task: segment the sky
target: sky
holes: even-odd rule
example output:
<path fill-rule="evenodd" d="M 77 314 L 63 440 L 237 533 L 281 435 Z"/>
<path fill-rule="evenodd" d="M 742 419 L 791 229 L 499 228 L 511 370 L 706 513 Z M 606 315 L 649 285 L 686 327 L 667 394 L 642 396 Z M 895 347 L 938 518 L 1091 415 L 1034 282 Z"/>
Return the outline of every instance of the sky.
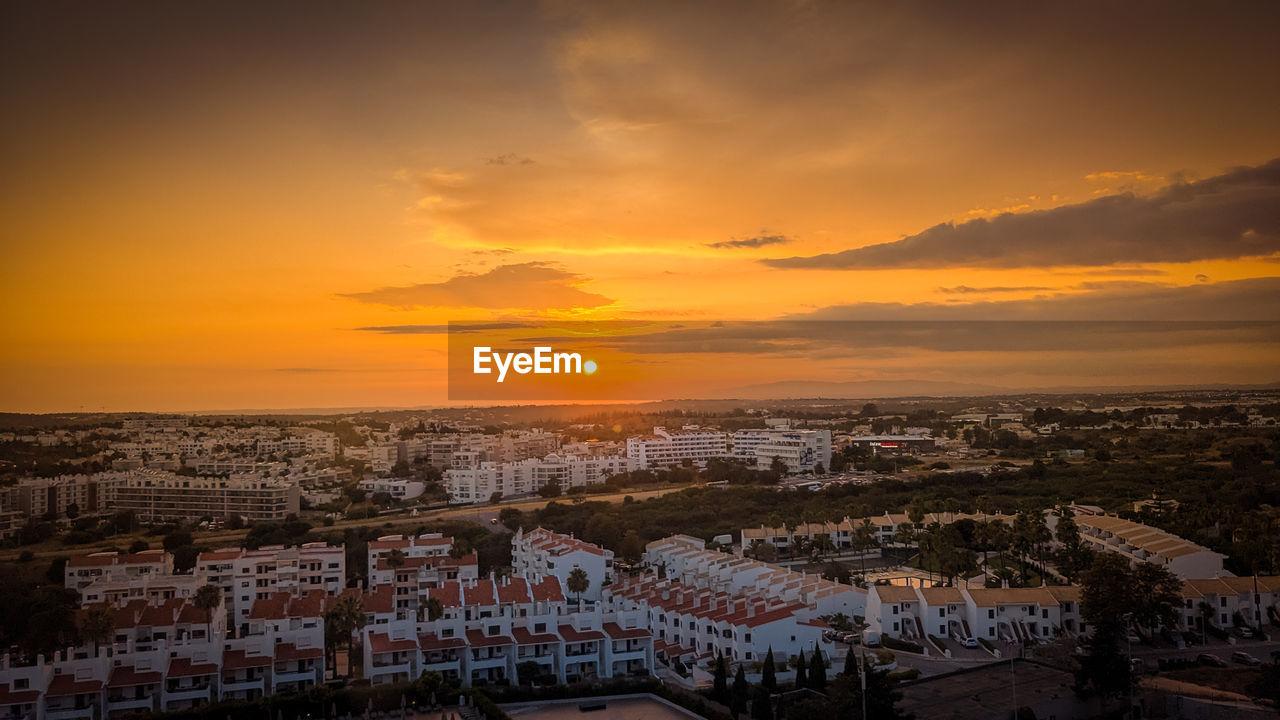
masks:
<path fill-rule="evenodd" d="M 965 382 L 1010 388 L 1280 382 L 1280 341 L 1273 327 L 1130 333 L 1127 347 L 1049 341 L 1041 324 L 1064 321 L 1274 321 L 1280 317 L 1280 8 L 1276 3 L 891 3 L 822 2 L 104 3 L 8 2 L 0 9 L 1 170 L 0 175 L 0 410 L 28 412 L 435 405 L 448 402 L 447 322 L 758 321 L 752 332 L 787 337 L 787 321 L 1018 322 L 1001 330 L 1044 342 L 996 342 L 978 325 L 942 344 L 910 338 L 721 349 L 686 344 L 661 353 L 690 382 L 648 393 L 732 395 L 737 389 L 790 380 Z"/>

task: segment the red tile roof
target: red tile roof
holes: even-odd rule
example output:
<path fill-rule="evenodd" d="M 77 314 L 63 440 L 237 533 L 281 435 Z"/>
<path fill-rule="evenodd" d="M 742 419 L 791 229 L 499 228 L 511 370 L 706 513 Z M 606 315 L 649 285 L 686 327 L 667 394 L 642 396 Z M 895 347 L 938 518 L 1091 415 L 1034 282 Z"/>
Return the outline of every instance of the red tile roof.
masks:
<path fill-rule="evenodd" d="M 524 578 L 518 577 L 511 578 L 504 584 L 500 584 L 497 589 L 498 601 L 501 603 L 527 603 L 531 601 L 530 592 L 527 582 Z"/>
<path fill-rule="evenodd" d="M 167 675 L 168 678 L 182 677 L 191 677 L 213 675 L 218 672 L 217 665 L 212 663 L 194 663 L 188 658 L 173 658 L 170 663 Z"/>
<path fill-rule="evenodd" d="M 250 611 L 249 619 L 274 620 L 280 620 L 288 618 L 287 610 L 291 595 L 286 592 L 276 592 L 266 598 L 255 600 Z"/>
<path fill-rule="evenodd" d="M 466 631 L 468 646 L 475 647 L 512 645 L 516 643 L 511 637 L 503 635 L 488 636 L 477 629 L 471 629 Z"/>
<path fill-rule="evenodd" d="M 581 642 L 595 640 L 601 640 L 606 637 L 602 632 L 594 630 L 580 631 L 570 625 L 560 625 L 558 628 L 558 633 L 566 642 Z"/>
<path fill-rule="evenodd" d="M 20 690 L 11 690 L 9 684 L 5 683 L 0 684 L 0 706 L 5 706 L 33 704 L 39 699 L 40 692 L 34 689 Z"/>
<path fill-rule="evenodd" d="M 424 634 L 419 636 L 419 646 L 421 650 L 426 651 L 449 649 L 465 647 L 466 643 L 463 639 L 458 637 L 442 638 L 432 634 Z"/>
<path fill-rule="evenodd" d="M 603 623 L 603 630 L 613 639 L 636 639 L 653 637 L 648 630 L 639 628 L 623 628 L 616 623 Z"/>
<path fill-rule="evenodd" d="M 462 606 L 460 583 L 455 580 L 445 582 L 442 587 L 436 588 L 429 588 L 427 597 L 439 600 L 442 608 L 456 608 Z"/>
<path fill-rule="evenodd" d="M 476 580 L 473 585 L 469 585 L 463 588 L 464 598 L 465 605 L 481 605 L 486 606 L 495 604 L 495 589 L 493 581 L 486 579 L 481 580 Z"/>
<path fill-rule="evenodd" d="M 282 643 L 275 645 L 274 649 L 276 661 L 292 661 L 321 658 L 323 654 L 323 648 L 298 648 L 295 644 L 289 643 Z"/>
<path fill-rule="evenodd" d="M 531 584 L 531 590 L 534 601 L 539 602 L 563 602 L 565 598 L 560 580 L 555 576 L 545 576 L 540 581 Z"/>
<path fill-rule="evenodd" d="M 115 688 L 161 683 L 164 676 L 158 671 L 138 671 L 132 666 L 121 665 L 114 668 L 111 673 L 108 683 L 108 687 Z"/>
<path fill-rule="evenodd" d="M 405 639 L 392 639 L 386 634 L 377 633 L 379 634 L 370 634 L 369 639 L 371 650 L 373 654 L 403 651 L 416 651 L 417 645 L 413 640 Z"/>
<path fill-rule="evenodd" d="M 553 634 L 549 633 L 535 633 L 523 627 L 513 626 L 512 631 L 512 635 L 517 644 L 522 645 L 529 645 L 549 643 L 560 643 L 560 638 Z"/>
<path fill-rule="evenodd" d="M 267 655 L 247 655 L 244 651 L 238 650 L 229 650 L 224 653 L 223 662 L 223 671 L 259 667 L 266 667 L 271 665 L 273 658 Z"/>
<path fill-rule="evenodd" d="M 97 680 L 77 680 L 72 674 L 60 674 L 54 676 L 45 694 L 49 697 L 97 693 L 101 691 L 103 683 Z"/>

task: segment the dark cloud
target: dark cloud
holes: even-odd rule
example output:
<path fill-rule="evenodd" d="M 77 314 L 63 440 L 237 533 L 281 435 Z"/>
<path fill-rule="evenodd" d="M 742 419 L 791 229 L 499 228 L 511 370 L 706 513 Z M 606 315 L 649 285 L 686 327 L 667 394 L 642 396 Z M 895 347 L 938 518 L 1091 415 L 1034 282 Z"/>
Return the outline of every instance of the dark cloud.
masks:
<path fill-rule="evenodd" d="M 613 300 L 601 295 L 584 291 L 578 287 L 588 279 L 547 263 L 530 262 L 496 267 L 482 274 L 461 274 L 443 282 L 379 288 L 368 292 L 346 294 L 342 296 L 365 302 L 405 308 L 414 307 L 454 307 L 552 309 L 593 308 L 611 304 Z"/>
<path fill-rule="evenodd" d="M 1170 184 L 1152 196 L 1118 194 L 1047 210 L 937 225 L 902 240 L 815 256 L 767 259 L 763 263 L 780 268 L 851 269 L 891 267 L 937 267 L 960 266 L 1010 267 L 1066 265 L 1107 265 L 1130 262 L 1176 262 L 1269 255 L 1280 250 L 1280 158 L 1258 167 L 1241 167 L 1199 182 Z"/>
<path fill-rule="evenodd" d="M 458 333 L 470 333 L 524 328 L 533 326 L 525 323 L 484 323 L 468 324 L 453 323 L 449 324 L 396 325 L 382 326 L 362 326 L 354 330 L 380 333 L 401 335 L 406 334 L 437 334 Z"/>
<path fill-rule="evenodd" d="M 1164 321 L 1273 321 L 1280 316 L 1280 276 L 1186 286 L 1173 286 L 1139 282 L 1085 283 L 1076 286 L 1088 292 L 1064 293 L 1032 299 L 976 302 L 963 304 L 919 303 L 862 303 L 828 307 L 808 313 L 792 315 L 787 319 L 882 321 Z"/>
<path fill-rule="evenodd" d="M 757 248 L 774 245 L 784 244 L 792 241 L 789 237 L 782 235 L 762 235 L 760 236 L 710 243 L 706 246 L 717 249 L 728 249 Z"/>
<path fill-rule="evenodd" d="M 1004 293 L 1040 291 L 1047 291 L 1053 289 L 1045 286 L 1001 286 L 973 287 L 962 285 L 951 287 L 939 287 L 938 291 L 948 294 L 957 294 L 964 295 L 971 294 Z"/>
<path fill-rule="evenodd" d="M 531 165 L 537 162 L 530 158 L 517 155 L 513 153 L 508 153 L 486 159 L 486 164 L 493 165 Z"/>

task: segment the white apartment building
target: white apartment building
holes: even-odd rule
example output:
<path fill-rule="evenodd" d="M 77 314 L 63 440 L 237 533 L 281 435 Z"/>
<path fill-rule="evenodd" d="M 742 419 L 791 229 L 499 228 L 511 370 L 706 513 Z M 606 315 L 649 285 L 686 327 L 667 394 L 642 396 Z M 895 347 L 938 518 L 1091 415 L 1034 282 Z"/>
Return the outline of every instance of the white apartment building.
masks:
<path fill-rule="evenodd" d="M 433 621 L 405 619 L 381 609 L 361 632 L 364 647 L 364 673 L 373 685 L 412 679 L 424 671 L 440 672 L 447 680 L 458 682 L 465 687 L 515 680 L 521 663 L 536 663 L 541 675 L 560 683 L 625 676 L 648 676 L 653 670 L 653 640 L 648 630 L 640 625 L 637 613 L 569 612 L 560 580 L 552 576 L 511 577 L 500 580 L 488 579 L 452 581 L 430 591 L 443 610 L 443 616 Z"/>
<path fill-rule="evenodd" d="M 812 472 L 819 463 L 825 468 L 829 465 L 832 452 L 831 430 L 795 430 L 787 428 L 765 428 L 761 429 L 746 429 L 735 431 L 732 437 L 733 457 L 746 462 L 753 462 L 757 467 L 767 468 L 776 457 L 786 464 L 788 473 Z"/>
<path fill-rule="evenodd" d="M 282 520 L 299 511 L 300 491 L 297 485 L 278 479 L 265 479 L 254 476 L 234 476 L 227 478 L 182 476 L 162 471 L 138 470 L 127 475 L 123 483 L 116 488 L 115 510 L 134 510 L 142 522 L 162 522 L 168 520 L 188 520 L 209 516 L 216 518 L 238 516 L 253 521 Z"/>
<path fill-rule="evenodd" d="M 1114 516 L 1077 514 L 1074 519 L 1079 527 L 1081 538 L 1096 550 L 1121 554 L 1135 562 L 1145 562 L 1159 565 L 1181 578 L 1205 578 L 1226 575 L 1223 566 L 1224 555 L 1161 530 Z M 1050 516 L 1049 522 L 1056 525 L 1056 518 Z"/>
<path fill-rule="evenodd" d="M 68 558 L 64 572 L 64 586 L 78 591 L 96 581 L 105 580 L 120 583 L 145 582 L 161 576 L 171 576 L 173 572 L 173 556 L 157 548 L 133 554 L 123 554 L 113 551 L 98 552 L 88 555 Z"/>
<path fill-rule="evenodd" d="M 693 586 L 652 574 L 630 576 L 607 588 L 602 606 L 606 614 L 638 614 L 638 627 L 647 629 L 653 639 L 655 651 L 670 661 L 708 663 L 719 653 L 734 663 L 760 662 L 772 650 L 777 661 L 819 649 L 829 656 L 834 648 L 822 635 L 828 626 L 814 609 L 802 602 L 790 602 L 757 594 L 739 595 Z"/>
<path fill-rule="evenodd" d="M 792 603 L 804 604 L 819 616 L 841 613 L 849 617 L 865 614 L 867 595 L 866 590 L 772 564 L 707 549 L 701 539 L 683 535 L 677 535 L 648 543 L 643 561 L 651 568 L 663 568 L 667 576 L 689 586 L 734 596 L 762 597 L 771 606 Z"/>
<path fill-rule="evenodd" d="M 266 546 L 257 549 L 225 548 L 200 553 L 193 571 L 199 585 L 212 584 L 222 589 L 233 628 L 244 633 L 250 620 L 250 614 L 256 603 L 283 594 L 293 597 L 303 597 L 317 592 L 324 596 L 340 594 L 345 586 L 345 546 L 329 546 L 322 542 L 313 542 L 294 547 Z"/>
<path fill-rule="evenodd" d="M 582 569 L 588 578 L 589 586 L 581 595 L 581 599 L 594 602 L 600 599 L 603 586 L 612 582 L 614 575 L 614 552 L 569 536 L 541 528 L 537 528 L 526 533 L 520 528 L 512 538 L 512 568 L 516 575 L 548 575 L 558 577 L 568 589 L 568 580 L 574 569 Z M 573 593 L 574 598 L 578 600 L 578 593 Z"/>
<path fill-rule="evenodd" d="M 410 500 L 419 497 L 425 492 L 426 486 L 425 482 L 403 478 L 384 478 L 376 477 L 362 480 L 359 484 L 360 488 L 370 495 L 381 493 L 387 493 L 393 500 L 402 501 Z"/>
<path fill-rule="evenodd" d="M 515 497 L 532 494 L 553 481 L 559 484 L 563 490 L 601 483 L 614 475 L 627 472 L 637 467 L 629 457 L 617 456 L 583 457 L 552 454 L 542 458 L 503 463 L 485 462 L 465 467 L 454 467 L 445 471 L 444 478 L 451 503 L 473 503 L 489 501 L 495 492 L 504 497 Z"/>
<path fill-rule="evenodd" d="M 367 576 L 372 577 L 376 571 L 379 559 L 385 558 L 393 551 L 399 551 L 407 558 L 448 557 L 453 549 L 453 538 L 437 533 L 428 533 L 417 536 L 387 535 L 368 542 L 367 553 Z"/>
<path fill-rule="evenodd" d="M 726 457 L 729 453 L 727 434 L 719 431 L 701 428 L 696 425 L 688 425 L 679 430 L 671 430 L 661 427 L 655 427 L 652 435 L 632 437 L 627 439 L 627 456 L 634 462 L 637 469 L 663 468 L 687 464 L 702 465 L 711 457 Z"/>

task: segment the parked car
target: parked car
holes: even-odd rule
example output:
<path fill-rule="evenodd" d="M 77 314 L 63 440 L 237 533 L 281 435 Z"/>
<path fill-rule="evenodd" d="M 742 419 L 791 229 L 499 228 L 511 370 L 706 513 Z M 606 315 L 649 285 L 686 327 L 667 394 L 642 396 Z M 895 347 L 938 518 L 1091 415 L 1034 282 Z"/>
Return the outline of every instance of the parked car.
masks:
<path fill-rule="evenodd" d="M 1142 641 L 1140 636 L 1133 632 L 1129 632 L 1127 636 L 1127 641 L 1132 644 L 1138 644 Z"/>
<path fill-rule="evenodd" d="M 1244 651 L 1237 651 L 1232 653 L 1231 658 L 1232 662 L 1239 664 L 1255 666 L 1262 664 L 1262 661 L 1256 657 Z"/>
<path fill-rule="evenodd" d="M 877 632 L 868 631 L 863 634 L 863 644 L 869 648 L 877 648 L 881 646 L 881 634 Z"/>
<path fill-rule="evenodd" d="M 1256 636 L 1256 631 L 1249 627 L 1245 626 L 1239 626 L 1234 629 L 1234 634 L 1238 637 L 1244 639 L 1250 639 Z"/>
<path fill-rule="evenodd" d="M 1215 667 L 1228 667 L 1227 663 L 1217 656 L 1209 653 L 1200 653 L 1196 659 L 1200 664 Z"/>
<path fill-rule="evenodd" d="M 967 637 L 961 640 L 961 644 L 966 648 L 975 648 L 979 647 L 979 643 L 977 639 L 973 637 Z"/>

